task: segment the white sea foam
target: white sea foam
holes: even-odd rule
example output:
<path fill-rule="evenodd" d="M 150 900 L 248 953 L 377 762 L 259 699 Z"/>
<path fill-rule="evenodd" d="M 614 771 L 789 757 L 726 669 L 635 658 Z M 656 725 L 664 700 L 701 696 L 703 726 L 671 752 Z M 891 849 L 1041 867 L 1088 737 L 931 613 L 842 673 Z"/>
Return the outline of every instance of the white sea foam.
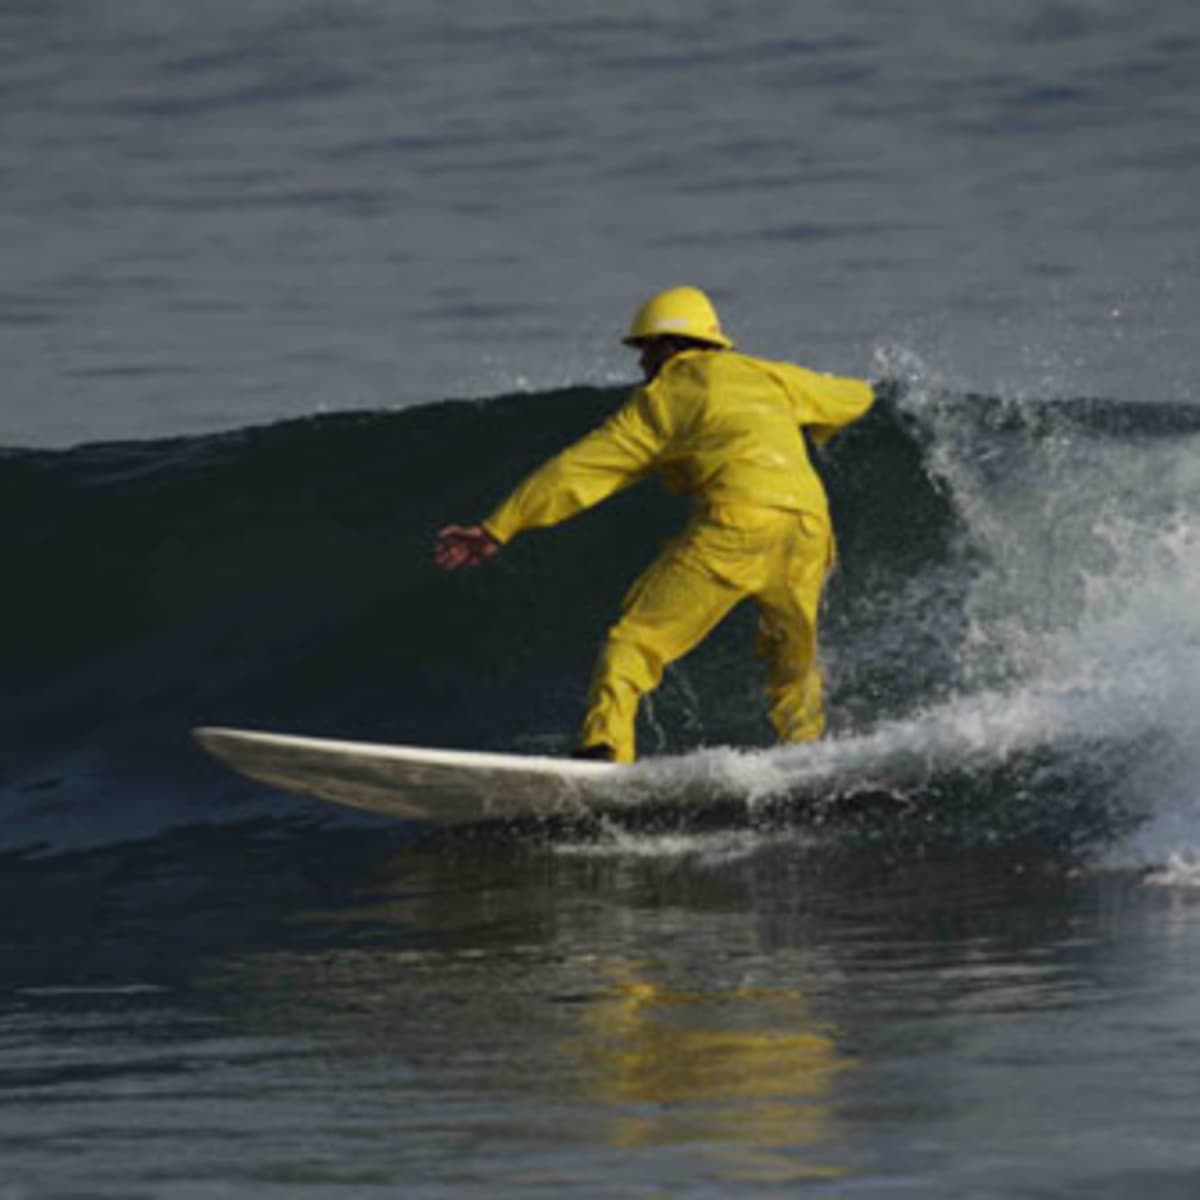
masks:
<path fill-rule="evenodd" d="M 555 852 L 563 856 L 581 858 L 604 858 L 675 860 L 710 866 L 726 865 L 752 856 L 772 835 L 752 830 L 721 830 L 702 832 L 670 832 L 662 833 L 632 832 L 615 823 L 605 823 L 598 836 L 584 841 L 569 841 L 556 845 Z M 812 841 L 803 834 L 793 834 L 796 839 Z"/>
<path fill-rule="evenodd" d="M 964 656 L 964 681 L 999 685 L 1003 699 L 978 695 L 952 706 L 950 727 L 968 713 L 997 708 L 1005 716 L 986 730 L 985 740 L 1040 731 L 1047 739 L 1149 745 L 1154 749 L 1129 767 L 1130 801 L 1148 817 L 1140 832 L 1118 852 L 1120 861 L 1172 865 L 1162 879 L 1182 880 L 1200 856 L 1200 515 L 1200 469 L 1194 437 L 1133 437 L 1086 430 L 1053 418 L 1034 435 L 1021 435 L 1027 412 L 1016 400 L 1007 416 L 1016 433 L 983 437 L 966 404 L 941 398 L 909 367 L 909 407 L 930 441 L 929 462 L 950 493 L 984 559 L 968 600 L 971 630 Z"/>
<path fill-rule="evenodd" d="M 1038 428 L 1019 400 L 986 420 L 976 404 L 939 390 L 933 373 L 911 355 L 888 351 L 887 366 L 909 386 L 904 406 L 926 441 L 927 462 L 958 511 L 979 559 L 966 600 L 967 634 L 958 653 L 958 689 L 946 700 L 864 731 L 813 745 L 751 752 L 722 748 L 647 763 L 640 771 L 636 796 L 741 797 L 749 808 L 787 791 L 855 787 L 914 794 L 941 770 L 984 772 L 1023 752 L 1047 748 L 1121 789 L 1130 808 L 1146 817 L 1138 832 L 1112 854 L 1114 863 L 1150 868 L 1157 882 L 1200 881 L 1200 603 L 1200 469 L 1192 438 L 1132 437 L 1091 430 L 1041 410 Z M 631 839 L 640 854 L 655 844 Z"/>
<path fill-rule="evenodd" d="M 1200 853 L 1195 848 L 1186 852 L 1168 852 L 1164 861 L 1146 875 L 1146 883 L 1152 886 L 1179 888 L 1200 888 Z"/>

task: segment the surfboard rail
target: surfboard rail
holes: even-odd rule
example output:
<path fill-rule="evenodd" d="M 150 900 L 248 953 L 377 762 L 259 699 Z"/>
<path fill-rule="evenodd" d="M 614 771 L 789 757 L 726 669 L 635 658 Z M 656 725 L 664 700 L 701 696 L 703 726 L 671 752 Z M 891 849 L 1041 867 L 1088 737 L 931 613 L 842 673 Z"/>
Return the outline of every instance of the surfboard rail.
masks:
<path fill-rule="evenodd" d="M 451 825 L 545 815 L 560 815 L 574 807 L 591 807 L 615 796 L 614 784 L 631 768 L 607 762 L 481 751 L 469 751 L 343 740 L 216 726 L 202 726 L 191 731 L 201 748 L 238 772 L 268 786 L 389 817 Z"/>

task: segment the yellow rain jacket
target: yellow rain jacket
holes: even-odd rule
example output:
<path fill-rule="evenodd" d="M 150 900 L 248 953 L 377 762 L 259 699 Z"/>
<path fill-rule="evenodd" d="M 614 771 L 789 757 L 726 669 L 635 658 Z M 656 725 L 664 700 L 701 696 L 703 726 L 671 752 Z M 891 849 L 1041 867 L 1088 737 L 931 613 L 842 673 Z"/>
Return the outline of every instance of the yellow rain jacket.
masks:
<path fill-rule="evenodd" d="M 529 475 L 483 524 L 501 544 L 525 530 L 556 524 L 656 471 L 670 488 L 698 498 L 694 519 L 628 591 L 620 620 L 609 631 L 592 680 L 581 744 L 607 744 L 622 763 L 635 758 L 634 729 L 639 697 L 658 685 L 664 666 L 694 648 L 738 601 L 753 596 L 762 616 L 758 649 L 767 662 L 770 717 L 781 740 L 801 741 L 819 737 L 824 727 L 821 678 L 816 659 L 816 620 L 822 585 L 832 554 L 827 498 L 810 461 L 802 429 L 818 444 L 868 410 L 874 391 L 865 381 L 822 375 L 791 364 L 760 360 L 731 351 L 691 350 L 675 355 L 604 424 Z"/>
<path fill-rule="evenodd" d="M 484 527 L 501 544 L 525 530 L 557 524 L 657 470 L 670 490 L 696 496 L 709 505 L 747 505 L 808 513 L 829 521 L 825 491 L 809 460 L 801 427 L 820 445 L 838 429 L 862 416 L 873 402 L 873 391 L 866 381 L 823 375 L 789 363 L 763 361 L 736 352 L 693 350 L 674 356 L 651 382 L 634 390 L 629 401 L 603 425 L 530 474 L 484 522 Z"/>

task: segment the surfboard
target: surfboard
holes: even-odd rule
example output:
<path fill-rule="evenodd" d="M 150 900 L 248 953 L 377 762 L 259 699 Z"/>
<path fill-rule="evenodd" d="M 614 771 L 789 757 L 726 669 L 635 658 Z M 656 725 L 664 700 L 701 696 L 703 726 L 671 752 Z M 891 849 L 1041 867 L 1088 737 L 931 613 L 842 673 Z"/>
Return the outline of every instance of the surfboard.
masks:
<path fill-rule="evenodd" d="M 632 768 L 605 762 L 502 753 L 451 750 L 327 739 L 220 727 L 200 727 L 192 735 L 206 751 L 244 775 L 278 789 L 393 818 L 454 825 L 592 811 L 617 803 L 617 784 Z"/>

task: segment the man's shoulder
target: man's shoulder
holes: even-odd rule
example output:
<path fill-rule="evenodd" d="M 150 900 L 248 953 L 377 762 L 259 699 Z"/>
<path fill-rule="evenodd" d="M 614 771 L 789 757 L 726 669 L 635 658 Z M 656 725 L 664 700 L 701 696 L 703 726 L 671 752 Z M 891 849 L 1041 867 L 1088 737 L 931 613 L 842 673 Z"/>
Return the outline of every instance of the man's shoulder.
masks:
<path fill-rule="evenodd" d="M 731 349 L 690 350 L 671 360 L 664 369 L 661 377 L 665 380 L 696 380 L 703 381 L 755 374 L 772 374 L 779 370 L 798 369 L 787 363 L 779 363 Z"/>
<path fill-rule="evenodd" d="M 805 394 L 809 389 L 813 374 L 810 370 L 795 363 L 755 356 L 736 351 L 721 351 L 701 356 L 704 360 L 704 382 L 714 393 L 771 396 Z"/>
<path fill-rule="evenodd" d="M 727 371 L 733 373 L 748 373 L 755 372 L 773 375 L 794 373 L 805 375 L 812 373 L 810 369 L 790 361 L 749 354 L 738 350 L 713 351 L 703 356 L 710 369 L 717 371 Z"/>

